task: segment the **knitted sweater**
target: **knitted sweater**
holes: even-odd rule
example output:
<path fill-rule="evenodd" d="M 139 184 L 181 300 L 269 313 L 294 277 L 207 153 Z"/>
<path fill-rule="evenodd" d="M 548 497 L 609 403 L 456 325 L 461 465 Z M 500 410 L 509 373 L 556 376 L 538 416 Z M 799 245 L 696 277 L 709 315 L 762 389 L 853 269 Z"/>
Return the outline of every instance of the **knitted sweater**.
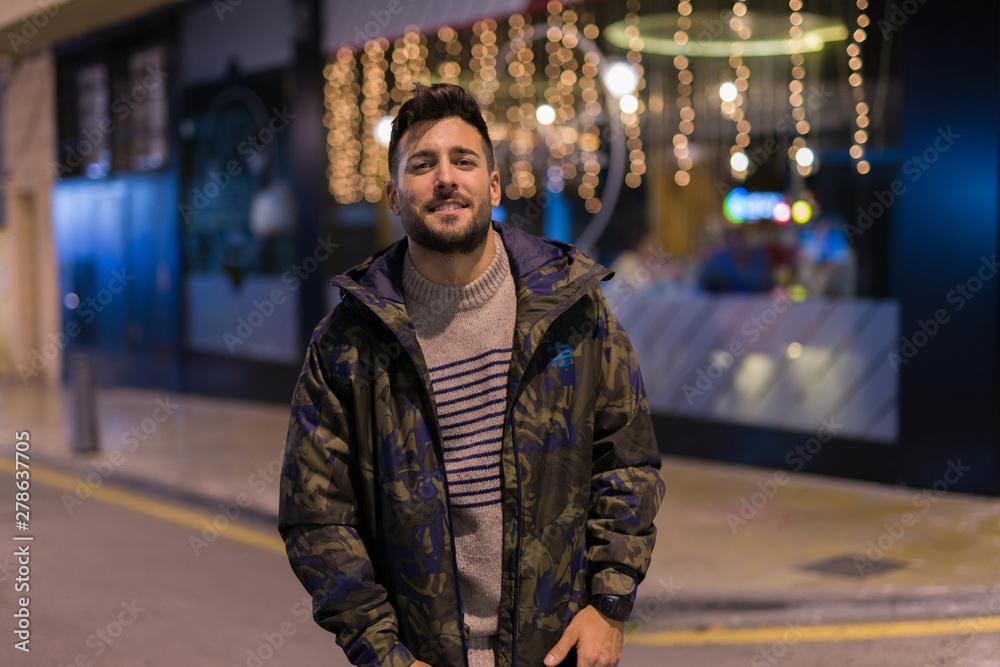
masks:
<path fill-rule="evenodd" d="M 415 326 L 417 338 L 427 363 L 440 423 L 459 574 L 459 586 L 465 621 L 472 637 L 469 653 L 469 667 L 496 664 L 490 640 L 497 632 L 501 585 L 502 554 L 501 471 L 500 459 L 508 376 L 516 311 L 516 292 L 505 249 L 499 235 L 494 230 L 495 257 L 487 269 L 469 285 L 449 286 L 430 282 L 417 271 L 407 251 L 404 261 L 403 287 L 407 310 Z"/>

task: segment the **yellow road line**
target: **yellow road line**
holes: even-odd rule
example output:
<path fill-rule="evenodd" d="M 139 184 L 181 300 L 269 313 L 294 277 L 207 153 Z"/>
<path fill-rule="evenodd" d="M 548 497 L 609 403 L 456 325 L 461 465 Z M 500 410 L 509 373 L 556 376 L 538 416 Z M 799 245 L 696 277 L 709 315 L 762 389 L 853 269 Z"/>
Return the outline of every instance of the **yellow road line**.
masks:
<path fill-rule="evenodd" d="M 101 487 L 90 489 L 94 498 L 170 522 L 198 530 L 198 537 L 205 528 L 212 525 L 214 517 L 204 514 L 177 508 L 145 497 L 116 489 Z M 217 530 L 220 536 L 284 555 L 286 551 L 283 543 L 277 535 L 240 527 L 227 519 L 230 524 L 224 528 Z M 79 480 L 63 474 L 40 468 L 36 465 L 31 465 L 31 480 L 74 493 Z M 0 456 L 0 469 L 13 474 L 16 468 L 15 462 Z"/>
<path fill-rule="evenodd" d="M 776 626 L 753 628 L 721 628 L 698 631 L 687 630 L 646 633 L 638 632 L 626 634 L 625 641 L 630 644 L 652 646 L 688 646 L 703 645 L 766 644 L 775 642 L 798 643 L 869 640 L 879 639 L 971 634 L 1000 632 L 1000 616 L 983 616 L 968 618 L 857 624 L 802 626 Z M 116 489 L 98 487 L 91 490 L 92 496 L 103 501 L 201 531 L 212 522 L 213 516 L 181 509 L 134 494 Z M 276 535 L 237 526 L 230 522 L 229 526 L 219 531 L 220 536 L 284 555 L 285 547 Z M 79 481 L 66 475 L 32 466 L 31 480 L 74 493 Z M 0 456 L 0 469 L 13 474 L 16 468 L 13 461 Z"/>
<path fill-rule="evenodd" d="M 797 643 L 851 641 L 970 634 L 1000 632 L 1000 616 L 984 616 L 967 618 L 889 622 L 877 623 L 804 626 L 790 625 L 776 627 L 707 629 L 703 631 L 672 631 L 626 634 L 625 642 L 637 645 L 658 646 L 688 646 L 714 644 L 764 644 L 776 642 Z"/>

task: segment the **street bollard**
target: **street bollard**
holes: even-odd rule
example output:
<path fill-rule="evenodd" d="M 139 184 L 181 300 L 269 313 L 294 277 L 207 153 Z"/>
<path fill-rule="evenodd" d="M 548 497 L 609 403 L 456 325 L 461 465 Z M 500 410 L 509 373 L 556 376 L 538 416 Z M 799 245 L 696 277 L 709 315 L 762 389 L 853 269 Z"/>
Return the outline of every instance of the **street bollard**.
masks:
<path fill-rule="evenodd" d="M 85 354 L 75 355 L 73 367 L 73 404 L 74 408 L 73 431 L 71 442 L 72 451 L 83 453 L 99 451 L 95 390 L 92 368 L 90 358 Z"/>

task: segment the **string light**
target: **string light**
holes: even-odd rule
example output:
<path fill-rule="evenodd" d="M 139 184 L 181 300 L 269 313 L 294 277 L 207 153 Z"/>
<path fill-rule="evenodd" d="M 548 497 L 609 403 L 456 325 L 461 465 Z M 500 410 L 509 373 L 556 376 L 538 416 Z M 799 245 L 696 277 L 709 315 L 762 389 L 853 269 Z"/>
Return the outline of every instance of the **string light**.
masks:
<path fill-rule="evenodd" d="M 394 79 L 394 85 L 390 95 L 393 102 L 400 103 L 412 92 L 417 82 L 428 83 L 430 78 L 430 71 L 425 64 L 428 54 L 425 37 L 420 34 L 417 26 L 407 26 L 404 36 L 395 41 L 390 69 Z"/>
<path fill-rule="evenodd" d="M 526 14 L 515 14 L 509 18 L 507 62 L 499 63 L 497 21 L 490 19 L 475 22 L 468 42 L 452 27 L 444 26 L 431 35 L 434 58 L 429 60 L 428 41 L 415 26 L 407 26 L 403 36 L 391 42 L 383 38 L 368 41 L 358 54 L 344 47 L 324 67 L 329 189 L 338 203 L 378 202 L 389 177 L 385 141 L 376 136 L 419 82 L 429 84 L 432 70 L 441 81 L 455 83 L 470 77 L 469 88 L 479 102 L 494 140 L 508 143 L 510 179 L 505 191 L 509 198 L 533 197 L 537 192 L 535 152 L 542 138 L 548 153 L 547 178 L 558 190 L 572 180 L 589 213 L 599 213 L 603 202 L 596 196 L 603 167 L 597 155 L 603 146 L 600 124 L 605 113 L 597 83 L 601 55 L 586 50 L 577 54 L 580 39 L 596 40 L 600 32 L 592 14 L 568 7 L 560 0 L 547 2 L 546 42 L 548 83 L 543 95 L 536 95 L 533 39 L 535 30 Z M 645 87 L 641 57 L 643 43 L 638 31 L 640 0 L 627 0 L 628 67 L 635 78 L 629 93 L 614 97 L 623 123 L 629 159 L 625 180 L 629 187 L 638 187 L 646 170 L 639 121 L 646 108 L 640 93 Z M 691 168 L 685 140 L 694 128 L 690 71 L 679 86 L 687 101 L 681 124 L 686 145 L 679 158 Z M 501 66 L 510 78 L 506 107 L 496 108 Z M 551 109 L 550 118 L 535 115 L 544 105 Z M 690 0 L 682 0 L 682 4 L 690 11 Z M 539 118 L 552 123 L 542 128 Z"/>
<path fill-rule="evenodd" d="M 674 151 L 677 162 L 677 170 L 673 176 L 678 186 L 687 186 L 690 182 L 690 170 L 693 165 L 689 150 L 689 135 L 693 133 L 695 113 L 692 103 L 692 88 L 693 74 L 689 67 L 690 63 L 685 55 L 677 55 L 672 62 L 677 70 L 678 84 L 677 89 L 678 93 L 677 102 L 679 114 L 678 132 L 673 136 Z M 681 47 L 688 42 L 688 32 L 691 28 L 691 18 L 692 6 L 690 0 L 681 0 L 678 4 L 678 28 L 674 35 L 674 42 Z"/>
<path fill-rule="evenodd" d="M 549 153 L 546 172 L 546 188 L 555 192 L 562 191 L 562 172 L 558 165 L 565 152 L 562 136 L 563 111 L 562 104 L 562 84 L 563 62 L 561 58 L 563 31 L 563 5 L 556 0 L 547 3 L 547 25 L 545 47 L 548 57 L 548 62 L 545 67 L 547 85 L 543 94 L 544 102 L 536 110 L 536 119 L 543 125 L 550 125 L 555 122 L 557 126 L 545 133 L 545 142 Z M 575 82 L 575 74 L 569 70 L 568 74 L 573 76 Z"/>
<path fill-rule="evenodd" d="M 579 176 L 580 182 L 577 187 L 577 194 L 584 202 L 585 209 L 593 214 L 601 210 L 601 201 L 596 195 L 601 167 L 597 155 L 602 143 L 597 120 L 603 113 L 597 84 L 600 58 L 596 52 L 585 52 L 578 82 L 581 90 L 580 95 L 585 104 L 577 116 L 577 125 L 580 129 L 576 142 L 578 160 L 573 162 L 569 161 L 563 163 L 562 170 L 564 178 L 573 179 Z M 583 14 L 578 21 L 583 24 L 583 34 L 587 39 L 596 40 L 599 35 L 599 29 L 592 14 Z"/>
<path fill-rule="evenodd" d="M 534 130 L 537 125 L 534 102 L 535 88 L 532 79 L 535 70 L 531 45 L 534 30 L 522 14 L 513 14 L 509 20 L 509 49 L 507 53 L 507 70 L 512 80 L 508 90 L 511 102 L 507 109 L 507 118 L 510 124 L 508 133 L 511 158 L 511 179 L 505 190 L 508 197 L 513 200 L 523 197 L 533 197 L 536 191 L 535 180 L 530 159 L 535 146 Z"/>
<path fill-rule="evenodd" d="M 795 160 L 798 173 L 804 176 L 809 175 L 813 168 L 813 152 L 807 148 L 807 141 L 806 136 L 810 130 L 810 125 L 806 118 L 806 110 L 804 106 L 804 82 L 805 74 L 803 54 L 795 52 L 791 56 L 791 68 L 792 79 L 789 84 L 789 101 L 792 108 L 792 115 L 796 123 L 795 127 L 797 135 L 788 151 L 789 158 Z M 801 44 L 803 16 L 801 12 L 803 5 L 803 0 L 789 0 L 789 6 L 791 10 L 789 34 L 793 51 L 797 51 Z M 800 155 L 799 151 L 807 151 Z"/>
<path fill-rule="evenodd" d="M 736 124 L 737 134 L 730 152 L 730 166 L 734 179 L 741 180 L 746 179 L 749 162 L 745 152 L 750 143 L 751 125 L 742 106 L 749 87 L 750 70 L 743 60 L 744 47 L 740 42 L 733 42 L 729 62 L 736 75 L 735 87 L 738 93 L 732 102 L 723 102 L 722 108 Z M 732 11 L 734 15 L 730 22 L 730 27 L 742 41 L 748 40 L 752 35 L 750 27 L 744 19 L 748 11 L 745 3 L 739 1 L 734 3 Z"/>
<path fill-rule="evenodd" d="M 629 42 L 629 49 L 627 59 L 632 66 L 638 78 L 635 94 L 622 96 L 619 103 L 626 134 L 626 147 L 629 152 L 629 171 L 625 176 L 625 184 L 631 188 L 637 188 L 641 183 L 641 177 L 646 172 L 645 158 L 640 135 L 640 118 L 645 109 L 645 105 L 637 93 L 645 87 L 644 71 L 641 62 L 642 49 L 644 45 L 638 29 L 639 20 L 640 0 L 627 0 L 626 5 L 628 12 L 625 17 L 625 35 Z"/>
<path fill-rule="evenodd" d="M 578 126 L 584 129 L 577 138 L 577 146 L 583 152 L 595 152 L 600 143 L 597 133 L 590 134 L 587 128 L 592 125 L 601 112 L 597 82 L 600 58 L 596 52 L 588 52 L 584 54 L 579 78 L 580 96 L 584 104 L 578 116 Z M 595 23 L 589 22 L 583 28 L 584 35 L 591 40 L 595 40 L 600 33 Z M 563 170 L 565 178 L 573 178 L 576 174 L 576 169 L 571 163 L 569 171 L 564 163 Z M 591 22 L 594 17 L 587 15 Z"/>
<path fill-rule="evenodd" d="M 327 152 L 329 162 L 327 172 L 329 189 L 338 203 L 354 203 L 361 199 L 361 179 L 358 168 L 362 152 L 358 136 L 360 116 L 357 100 L 360 89 L 356 79 L 355 57 L 352 49 L 345 47 L 339 50 L 323 70 L 326 80 L 324 87 L 325 103 L 324 125 L 327 129 Z"/>
<path fill-rule="evenodd" d="M 462 45 L 458 38 L 458 33 L 452 28 L 448 26 L 443 26 L 438 31 L 439 48 L 443 48 L 445 55 L 437 65 L 437 71 L 443 83 L 458 84 L 461 71 L 461 61 Z"/>
<path fill-rule="evenodd" d="M 382 38 L 367 42 L 360 58 L 363 72 L 362 99 L 360 106 L 362 119 L 361 137 L 362 153 L 360 168 L 361 176 L 361 189 L 366 200 L 376 203 L 382 197 L 384 185 L 388 179 L 387 152 L 378 140 L 375 132 L 377 124 L 384 115 L 384 109 L 389 98 L 385 78 L 387 63 L 385 57 L 388 41 Z"/>
<path fill-rule="evenodd" d="M 578 149 L 579 161 L 583 171 L 577 193 L 584 201 L 588 211 L 592 209 L 599 210 L 600 202 L 596 197 L 596 187 L 599 181 L 600 164 L 597 158 L 597 152 L 601 146 L 600 131 L 595 121 L 601 114 L 597 84 L 599 55 L 589 51 L 584 56 L 580 79 L 581 97 L 585 103 L 583 109 L 578 117 L 579 125 L 582 129 L 576 141 Z M 578 175 L 577 165 L 572 162 L 564 162 L 562 166 L 563 178 L 572 179 Z M 590 39 L 596 39 L 598 32 L 596 24 L 590 23 L 584 27 L 584 34 Z M 597 204 L 588 204 L 595 200 Z"/>
<path fill-rule="evenodd" d="M 596 52 L 586 52 L 583 58 L 583 64 L 580 69 L 579 85 L 581 89 L 581 98 L 584 103 L 581 114 L 580 125 L 587 125 L 586 120 L 598 117 L 602 112 L 597 85 L 600 57 Z M 584 16 L 587 21 L 584 26 L 583 33 L 591 41 L 596 40 L 599 34 L 599 29 L 593 21 L 593 15 L 585 14 Z"/>
<path fill-rule="evenodd" d="M 851 42 L 847 47 L 847 54 L 849 58 L 849 66 L 852 72 L 849 76 L 849 82 L 852 88 L 853 98 L 855 105 L 856 118 L 855 122 L 856 130 L 853 137 L 853 144 L 850 150 L 850 155 L 855 161 L 855 166 L 859 174 L 867 174 L 870 170 L 870 163 L 865 159 L 865 146 L 868 140 L 868 133 L 866 129 L 870 123 L 868 115 L 869 109 L 865 101 L 862 70 L 861 45 L 867 37 L 865 29 L 871 22 L 865 11 L 868 7 L 868 0 L 856 0 L 856 4 L 859 11 L 856 21 L 858 27 L 853 33 Z"/>
<path fill-rule="evenodd" d="M 575 49 L 578 43 L 579 29 L 576 24 L 578 20 L 577 12 L 564 7 L 562 15 L 561 45 L 555 50 L 555 54 L 562 63 L 562 71 L 556 84 L 556 89 L 560 96 L 560 105 L 557 110 L 557 117 L 562 124 L 558 160 L 555 171 L 561 173 L 560 164 L 572 159 L 579 132 L 569 125 L 576 118 L 576 101 L 577 97 L 574 93 L 578 90 L 580 78 L 578 71 L 580 65 L 576 58 Z"/>
<path fill-rule="evenodd" d="M 394 47 L 389 67 L 393 77 L 393 87 L 390 93 L 391 100 L 398 106 L 406 97 L 409 91 L 413 89 L 413 84 L 411 75 L 406 63 L 407 59 L 406 50 L 406 44 L 403 38 L 401 37 L 394 41 Z"/>
<path fill-rule="evenodd" d="M 486 19 L 473 24 L 473 33 L 478 37 L 479 43 L 472 46 L 470 67 L 473 72 L 473 79 L 470 85 L 470 90 L 477 98 L 483 110 L 483 115 L 487 125 L 492 126 L 496 119 L 490 108 L 494 101 L 496 92 L 499 88 L 499 82 L 497 78 L 496 61 L 498 50 L 496 31 L 497 25 L 493 19 Z M 491 138 L 495 135 L 491 126 Z"/>
<path fill-rule="evenodd" d="M 403 37 L 395 41 L 391 61 L 387 57 L 390 44 L 384 37 L 368 41 L 358 56 L 348 47 L 340 49 L 323 70 L 326 80 L 324 88 L 326 110 L 323 121 L 327 129 L 327 141 L 329 189 L 338 203 L 354 203 L 363 199 L 375 203 L 383 196 L 385 182 L 389 180 L 387 149 L 376 135 L 382 122 L 398 110 L 398 106 L 418 82 L 428 83 L 431 75 L 426 63 L 428 53 L 425 39 L 414 26 L 408 26 Z M 393 88 L 389 91 L 386 76 L 387 70 L 392 70 Z M 390 111 L 386 110 L 391 101 L 398 104 Z"/>

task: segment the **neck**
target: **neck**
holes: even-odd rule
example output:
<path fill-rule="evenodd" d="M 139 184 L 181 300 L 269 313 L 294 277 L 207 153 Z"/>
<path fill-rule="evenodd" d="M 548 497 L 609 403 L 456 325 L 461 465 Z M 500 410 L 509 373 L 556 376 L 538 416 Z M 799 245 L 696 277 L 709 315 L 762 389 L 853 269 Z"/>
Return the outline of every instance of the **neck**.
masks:
<path fill-rule="evenodd" d="M 409 253 L 414 266 L 420 274 L 430 281 L 442 285 L 465 285 L 474 281 L 489 267 L 495 256 L 492 228 L 483 241 L 472 253 L 457 255 L 441 253 L 428 249 L 414 242 L 411 237 L 409 241 Z"/>

